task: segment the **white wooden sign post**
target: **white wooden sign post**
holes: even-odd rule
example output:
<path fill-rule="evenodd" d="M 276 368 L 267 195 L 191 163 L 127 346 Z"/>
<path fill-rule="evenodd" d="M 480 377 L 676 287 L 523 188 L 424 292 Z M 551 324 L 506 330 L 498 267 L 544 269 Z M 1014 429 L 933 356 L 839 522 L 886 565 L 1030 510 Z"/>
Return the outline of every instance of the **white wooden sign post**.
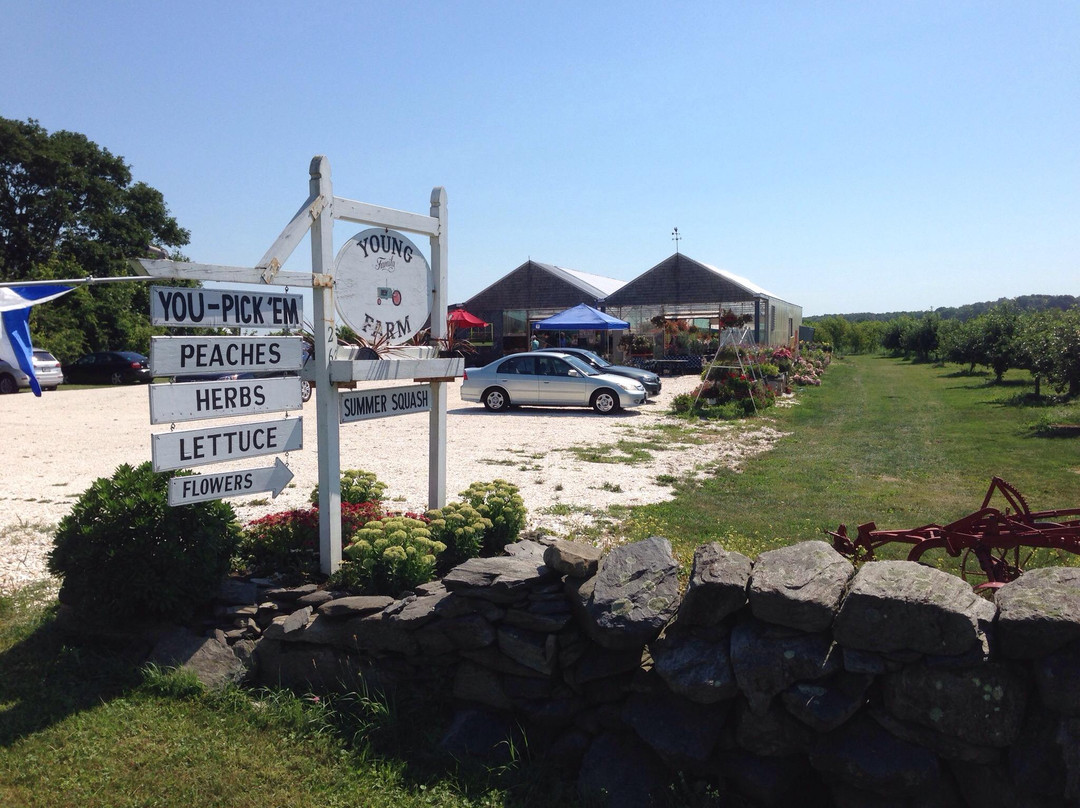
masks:
<path fill-rule="evenodd" d="M 136 260 L 136 270 L 151 277 L 312 288 L 314 352 L 311 374 L 316 389 L 321 569 L 329 575 L 341 564 L 340 423 L 415 412 L 429 411 L 429 508 L 443 507 L 446 500 L 446 434 L 447 382 L 463 374 L 464 360 L 427 358 L 356 360 L 338 355 L 335 289 L 341 287 L 353 329 L 369 338 L 379 336 L 398 346 L 419 330 L 429 317 L 431 342 L 438 346 L 446 339 L 447 233 L 446 192 L 439 186 L 432 191 L 428 215 L 385 208 L 334 196 L 327 158 L 317 155 L 310 163 L 309 196 L 255 267 L 234 267 L 159 260 Z M 271 329 L 297 327 L 302 319 L 293 294 L 161 288 L 152 292 L 152 308 L 161 321 L 185 325 Z M 155 467 L 181 468 L 226 458 L 299 449 L 299 418 L 253 423 L 155 436 Z M 282 390 L 265 379 L 213 383 L 181 392 L 158 392 L 152 407 L 163 421 L 263 412 L 293 403 Z M 196 373 L 225 364 L 250 364 L 244 370 L 291 370 L 293 352 L 285 337 L 272 352 L 267 338 L 258 338 L 259 349 L 229 341 L 232 360 L 212 338 L 177 338 L 181 342 L 160 344 L 157 350 L 174 374 Z M 176 478 L 178 502 L 281 488 L 283 464 L 277 461 L 274 468 Z M 287 272 L 280 269 L 303 237 L 310 232 L 311 272 Z M 350 239 L 334 264 L 334 219 L 370 226 Z M 337 385 L 362 381 L 414 381 L 413 385 L 339 393 Z M 429 237 L 430 265 L 410 239 L 398 230 Z"/>

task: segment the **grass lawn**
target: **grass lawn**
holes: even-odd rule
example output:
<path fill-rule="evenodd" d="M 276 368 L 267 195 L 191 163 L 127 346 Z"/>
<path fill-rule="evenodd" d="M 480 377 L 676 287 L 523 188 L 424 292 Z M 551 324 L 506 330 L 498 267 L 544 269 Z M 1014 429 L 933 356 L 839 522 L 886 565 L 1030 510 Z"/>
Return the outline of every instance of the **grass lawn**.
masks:
<path fill-rule="evenodd" d="M 879 528 L 910 528 L 933 522 L 944 524 L 979 508 L 993 475 L 1016 485 L 1034 510 L 1080 506 L 1080 438 L 1046 437 L 1032 426 L 1041 421 L 1080 422 L 1080 407 L 1076 403 L 1052 409 L 1033 405 L 1025 398 L 1032 388 L 1026 374 L 1011 370 L 1002 385 L 993 385 L 985 375 L 960 375 L 954 368 L 915 364 L 883 356 L 864 355 L 835 360 L 826 372 L 822 386 L 803 390 L 795 407 L 769 410 L 766 417 L 787 434 L 772 451 L 751 460 L 740 473 L 724 471 L 700 483 L 684 485 L 672 501 L 635 509 L 623 527 L 628 538 L 636 540 L 652 535 L 668 536 L 681 559 L 688 562 L 697 546 L 712 541 L 755 558 L 762 551 L 806 539 L 830 540 L 825 532 L 846 523 L 851 534 L 861 522 L 875 521 Z M 1033 563 L 1050 563 L 1053 559 L 1044 554 Z M 889 557 L 904 557 L 907 549 L 894 551 Z"/>
<path fill-rule="evenodd" d="M 12 596 L 0 596 L 0 805 L 4 808 L 144 808 L 151 806 L 262 808 L 293 806 L 337 806 L 481 808 L 518 805 L 554 806 L 574 804 L 569 787 L 539 762 L 528 762 L 528 749 L 518 750 L 516 761 L 501 767 L 458 773 L 435 748 L 451 717 L 447 704 L 395 704 L 354 694 L 316 699 L 284 691 L 231 689 L 207 694 L 188 673 L 141 667 L 141 656 L 121 646 L 77 644 L 56 629 L 53 594 L 29 587 Z"/>
<path fill-rule="evenodd" d="M 220 806 L 227 808 L 282 806 L 573 806 L 572 787 L 521 748 L 509 766 L 468 773 L 455 771 L 433 753 L 449 716 L 446 704 L 392 704 L 354 694 L 321 701 L 287 692 L 228 690 L 221 694 L 204 694 L 188 676 L 139 667 L 141 657 L 120 646 L 77 644 L 56 629 L 54 594 L 37 586 L 0 598 L 0 807 Z M 631 510 L 618 529 L 633 540 L 656 534 L 668 537 L 685 562 L 699 544 L 714 541 L 751 556 L 795 541 L 827 538 L 823 531 L 874 519 L 882 528 L 950 521 L 977 508 L 993 474 L 1016 484 L 1034 509 L 1080 505 L 1080 437 L 1046 437 L 1032 423 L 1080 423 L 1080 405 L 1044 408 L 1024 403 L 1030 389 L 1022 379 L 999 386 L 945 369 L 873 356 L 834 360 L 821 387 L 802 391 L 797 407 L 771 410 L 764 418 L 788 434 L 773 451 L 750 460 L 741 473 L 722 472 L 702 482 L 682 485 L 673 501 Z M 625 455 L 650 447 L 621 447 Z M 705 804 L 686 795 L 681 804 Z M 1045 555 L 1035 563 L 1057 561 Z"/>

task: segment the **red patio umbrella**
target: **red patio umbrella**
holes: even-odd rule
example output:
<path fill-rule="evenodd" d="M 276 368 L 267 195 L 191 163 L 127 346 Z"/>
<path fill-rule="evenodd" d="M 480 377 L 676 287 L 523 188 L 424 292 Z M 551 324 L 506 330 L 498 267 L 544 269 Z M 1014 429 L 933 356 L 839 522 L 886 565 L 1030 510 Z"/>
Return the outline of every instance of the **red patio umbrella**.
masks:
<path fill-rule="evenodd" d="M 486 327 L 488 323 L 463 309 L 457 309 L 449 311 L 447 321 L 461 327 Z"/>

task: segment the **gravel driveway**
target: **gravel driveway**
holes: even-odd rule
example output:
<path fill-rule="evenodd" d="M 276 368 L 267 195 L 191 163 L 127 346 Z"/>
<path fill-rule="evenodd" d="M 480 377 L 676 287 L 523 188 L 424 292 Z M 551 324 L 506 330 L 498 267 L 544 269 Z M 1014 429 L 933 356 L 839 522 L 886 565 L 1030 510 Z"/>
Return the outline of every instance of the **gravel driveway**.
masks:
<path fill-rule="evenodd" d="M 609 505 L 638 505 L 670 498 L 672 480 L 720 466 L 737 467 L 743 458 L 769 449 L 780 435 L 764 419 L 750 424 L 702 425 L 673 433 L 659 428 L 684 424 L 668 414 L 672 397 L 693 389 L 697 376 L 665 378 L 662 394 L 645 405 L 603 417 L 588 409 L 525 408 L 496 414 L 459 399 L 459 385 L 450 385 L 447 424 L 447 500 L 452 501 L 472 482 L 504 478 L 519 487 L 529 512 L 528 526 L 569 537 L 602 517 Z M 0 443 L 8 458 L 0 478 L 0 591 L 43 576 L 50 529 L 69 511 L 72 503 L 97 477 L 108 476 L 123 462 L 135 465 L 151 458 L 150 434 L 170 430 L 170 425 L 150 425 L 148 392 L 145 385 L 57 391 L 37 398 L 26 392 L 0 397 Z M 425 510 L 427 493 L 428 414 L 420 413 L 341 425 L 341 468 L 373 471 L 386 486 L 385 503 L 395 510 Z M 256 495 L 231 500 L 242 521 L 293 507 L 305 507 L 318 478 L 315 397 L 304 409 L 304 449 L 284 457 L 295 477 L 277 499 Z M 572 450 L 595 446 L 597 456 L 622 456 L 614 448 L 618 441 L 649 444 L 644 457 L 631 462 L 591 462 Z M 196 468 L 202 472 L 269 465 L 266 457 Z M 185 422 L 175 428 L 192 429 L 210 425 L 206 422 Z"/>

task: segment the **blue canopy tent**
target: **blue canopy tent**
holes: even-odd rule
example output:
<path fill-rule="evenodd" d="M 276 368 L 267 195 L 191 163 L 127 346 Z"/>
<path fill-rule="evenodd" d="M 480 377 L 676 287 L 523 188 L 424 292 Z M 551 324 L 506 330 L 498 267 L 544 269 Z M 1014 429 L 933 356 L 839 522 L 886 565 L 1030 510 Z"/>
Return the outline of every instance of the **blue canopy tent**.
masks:
<path fill-rule="evenodd" d="M 586 330 L 601 331 L 628 330 L 630 325 L 627 321 L 623 321 L 583 303 L 533 324 L 534 330 L 557 331 L 579 331 Z M 610 354 L 612 346 L 609 338 L 606 352 Z"/>
<path fill-rule="evenodd" d="M 538 330 L 570 331 L 575 330 L 629 330 L 630 323 L 616 318 L 583 303 L 533 324 L 533 329 Z"/>

